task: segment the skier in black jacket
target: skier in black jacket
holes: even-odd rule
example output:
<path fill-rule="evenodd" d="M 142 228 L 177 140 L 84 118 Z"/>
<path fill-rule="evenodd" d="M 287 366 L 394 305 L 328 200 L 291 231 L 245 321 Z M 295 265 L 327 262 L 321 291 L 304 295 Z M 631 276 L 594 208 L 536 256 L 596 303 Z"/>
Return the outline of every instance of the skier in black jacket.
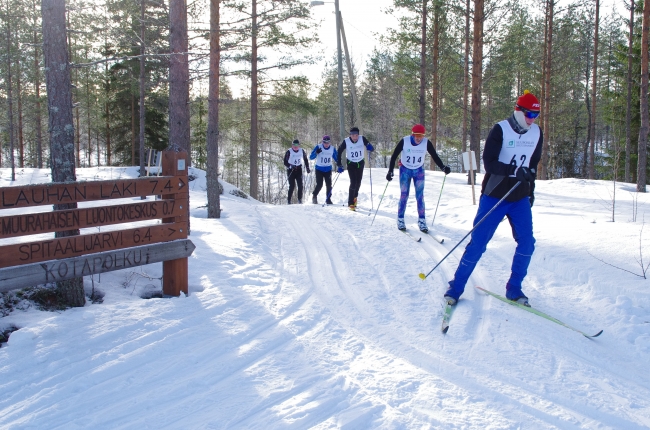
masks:
<path fill-rule="evenodd" d="M 541 158 L 543 137 L 542 132 L 534 122 L 540 111 L 539 100 L 527 90 L 518 99 L 512 116 L 500 122 L 493 127 L 486 141 L 483 156 L 483 162 L 486 173 L 482 185 L 482 193 L 477 213 L 474 222 L 474 226 L 518 183 L 517 187 L 473 232 L 454 276 L 445 295 L 447 302 L 454 305 L 461 295 L 470 276 L 499 224 L 505 216 L 509 219 L 517 245 L 513 259 L 510 278 L 506 285 L 506 298 L 528 306 L 528 299 L 522 291 L 522 283 L 527 271 L 534 249 L 534 243 L 531 208 L 534 201 L 534 184 L 537 166 Z"/>

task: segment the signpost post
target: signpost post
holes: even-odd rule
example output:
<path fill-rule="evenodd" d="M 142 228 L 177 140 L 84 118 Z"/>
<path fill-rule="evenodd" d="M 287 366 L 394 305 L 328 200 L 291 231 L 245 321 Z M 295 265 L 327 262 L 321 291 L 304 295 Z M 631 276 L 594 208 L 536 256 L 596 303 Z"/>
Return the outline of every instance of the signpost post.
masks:
<path fill-rule="evenodd" d="M 476 205 L 475 194 L 475 185 L 474 181 L 475 175 L 474 171 L 476 168 L 474 164 L 475 158 L 475 152 L 473 151 L 463 152 L 463 165 L 465 170 L 467 170 L 470 177 L 472 188 L 472 193 L 473 205 Z"/>

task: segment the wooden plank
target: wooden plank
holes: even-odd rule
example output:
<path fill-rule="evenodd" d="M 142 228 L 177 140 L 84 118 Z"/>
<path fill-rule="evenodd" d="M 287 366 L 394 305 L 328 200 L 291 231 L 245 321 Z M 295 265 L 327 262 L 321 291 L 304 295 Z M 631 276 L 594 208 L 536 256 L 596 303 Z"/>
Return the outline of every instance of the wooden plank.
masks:
<path fill-rule="evenodd" d="M 169 242 L 141 246 L 119 250 L 96 253 L 74 258 L 70 258 L 20 266 L 0 269 L 0 292 L 37 285 L 85 276 L 130 268 L 148 264 L 157 263 L 169 260 L 175 261 L 179 259 L 187 261 L 187 257 L 191 255 L 196 246 L 188 238 Z"/>
<path fill-rule="evenodd" d="M 150 177 L 131 179 L 102 181 L 41 184 L 17 187 L 0 187 L 0 209 L 72 203 L 123 198 L 140 197 L 154 195 L 188 193 L 187 182 L 187 176 L 181 175 L 177 176 Z"/>
<path fill-rule="evenodd" d="M 0 268 L 80 256 L 86 254 L 126 248 L 140 245 L 156 243 L 187 238 L 187 221 L 172 223 L 166 223 L 143 227 L 67 237 L 20 244 L 7 245 L 0 248 Z"/>
<path fill-rule="evenodd" d="M 77 229 L 164 218 L 174 218 L 187 215 L 188 199 L 182 198 L 178 200 L 171 199 L 152 201 L 145 201 L 137 203 L 94 207 L 27 214 L 0 217 L 0 239 L 29 235 Z"/>

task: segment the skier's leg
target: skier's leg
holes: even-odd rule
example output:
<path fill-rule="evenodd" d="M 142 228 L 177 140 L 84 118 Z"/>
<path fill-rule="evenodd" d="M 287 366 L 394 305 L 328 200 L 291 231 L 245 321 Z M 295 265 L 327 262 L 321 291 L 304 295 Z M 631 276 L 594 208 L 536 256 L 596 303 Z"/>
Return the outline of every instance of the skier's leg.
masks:
<path fill-rule="evenodd" d="M 425 176 L 424 167 L 419 168 L 414 170 L 413 175 L 413 179 L 414 183 L 418 214 L 418 218 L 421 220 L 425 220 L 425 206 L 423 194 L 424 187 L 425 181 Z"/>
<path fill-rule="evenodd" d="M 303 192 L 303 180 L 302 169 L 299 169 L 296 175 L 297 186 L 298 190 L 298 198 L 299 202 L 302 202 Z"/>
<path fill-rule="evenodd" d="M 295 187 L 296 183 L 295 180 L 295 176 L 291 170 L 288 174 L 289 185 L 288 194 L 288 203 L 290 204 Z"/>
<path fill-rule="evenodd" d="M 398 210 L 397 219 L 404 219 L 405 210 L 408 198 L 410 191 L 410 187 L 412 175 L 412 170 L 407 168 L 401 165 L 399 168 L 400 192 L 400 199 L 398 205 Z"/>
<path fill-rule="evenodd" d="M 520 297 L 524 296 L 522 289 L 522 282 L 526 275 L 534 250 L 535 239 L 533 235 L 532 220 L 532 212 L 530 206 L 529 200 L 527 197 L 510 204 L 508 215 L 513 231 L 513 235 L 517 243 L 517 245 L 513 259 L 510 278 L 506 286 L 506 297 L 515 300 Z"/>
<path fill-rule="evenodd" d="M 322 178 L 324 178 L 326 187 L 326 196 L 331 196 L 332 184 L 332 179 L 331 181 L 332 174 L 331 170 L 330 172 L 322 172 Z M 319 187 L 319 191 L 322 184 L 322 179 L 321 181 L 321 185 Z"/>
<path fill-rule="evenodd" d="M 510 202 L 504 201 L 484 220 L 482 224 L 472 232 L 470 241 L 467 246 L 456 271 L 453 280 L 449 282 L 450 287 L 444 295 L 458 299 L 463 292 L 466 284 L 471 274 L 476 266 L 498 226 L 508 209 Z M 480 199 L 478 210 L 473 223 L 475 226 L 500 200 L 483 194 Z"/>
<path fill-rule="evenodd" d="M 323 181 L 324 173 L 317 169 L 315 169 L 316 182 L 316 186 L 313 192 L 313 196 L 316 197 L 319 193 L 322 188 L 323 184 Z"/>

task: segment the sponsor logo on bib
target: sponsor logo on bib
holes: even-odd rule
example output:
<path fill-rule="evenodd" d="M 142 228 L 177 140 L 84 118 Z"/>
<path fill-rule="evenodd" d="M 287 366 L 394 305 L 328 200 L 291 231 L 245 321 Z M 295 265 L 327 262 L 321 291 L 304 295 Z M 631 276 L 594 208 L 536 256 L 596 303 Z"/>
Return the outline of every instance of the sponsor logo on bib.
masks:
<path fill-rule="evenodd" d="M 515 141 L 513 140 L 511 140 L 507 142 L 507 147 L 510 148 L 514 148 L 515 146 Z"/>

